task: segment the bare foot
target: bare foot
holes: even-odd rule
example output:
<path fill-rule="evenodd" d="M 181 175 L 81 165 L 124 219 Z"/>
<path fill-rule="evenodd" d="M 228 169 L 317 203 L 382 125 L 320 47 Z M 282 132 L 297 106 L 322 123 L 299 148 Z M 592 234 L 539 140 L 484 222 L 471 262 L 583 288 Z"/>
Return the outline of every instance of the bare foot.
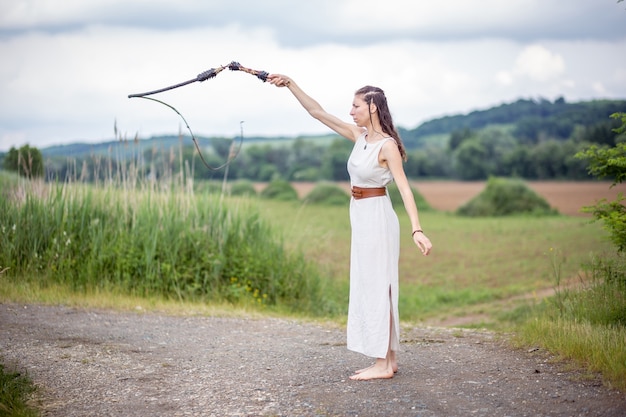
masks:
<path fill-rule="evenodd" d="M 390 350 L 389 353 L 389 362 L 390 362 L 394 373 L 397 373 L 398 371 L 398 365 L 396 356 L 396 352 L 392 350 Z"/>
<path fill-rule="evenodd" d="M 391 363 L 391 366 L 394 373 L 398 373 L 398 366 L 397 359 L 395 351 L 389 350 L 386 358 L 384 359 L 388 362 L 386 363 Z M 356 371 L 355 370 L 355 374 L 359 374 L 364 372 L 370 369 L 375 366 L 378 362 L 378 359 L 377 362 L 376 362 L 368 367 L 360 369 Z"/>
<path fill-rule="evenodd" d="M 374 364 L 373 364 L 368 367 L 360 369 L 355 371 L 355 374 L 359 374 L 364 372 L 370 369 L 376 365 Z M 392 369 L 394 373 L 397 373 L 398 371 L 398 366 L 396 361 L 392 362 Z"/>
<path fill-rule="evenodd" d="M 362 371 L 351 376 L 350 377 L 351 380 L 360 380 L 383 379 L 388 379 L 394 377 L 394 372 L 390 365 L 388 367 L 385 360 L 382 365 L 378 363 Z"/>
<path fill-rule="evenodd" d="M 368 367 L 360 369 L 355 371 L 355 374 L 359 374 L 364 372 L 372 368 L 376 364 L 373 364 Z"/>

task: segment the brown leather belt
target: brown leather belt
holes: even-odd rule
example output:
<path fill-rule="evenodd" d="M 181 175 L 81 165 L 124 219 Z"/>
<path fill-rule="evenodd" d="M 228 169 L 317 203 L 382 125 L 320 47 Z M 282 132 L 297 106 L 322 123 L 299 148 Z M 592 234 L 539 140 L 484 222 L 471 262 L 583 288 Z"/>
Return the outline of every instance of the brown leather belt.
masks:
<path fill-rule="evenodd" d="M 368 188 L 364 188 L 353 186 L 351 190 L 353 198 L 357 199 L 361 199 L 365 198 L 382 196 L 386 195 L 386 188 L 384 187 Z"/>

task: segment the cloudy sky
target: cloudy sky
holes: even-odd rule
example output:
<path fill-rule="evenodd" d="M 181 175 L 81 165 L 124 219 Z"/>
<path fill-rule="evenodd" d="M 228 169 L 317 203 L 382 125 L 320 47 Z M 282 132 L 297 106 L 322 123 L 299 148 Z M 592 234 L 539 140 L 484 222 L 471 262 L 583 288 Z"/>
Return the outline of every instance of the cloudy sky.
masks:
<path fill-rule="evenodd" d="M 182 123 L 173 111 L 148 100 L 126 98 L 129 94 L 147 91 L 195 78 L 200 72 L 236 61 L 247 67 L 290 75 L 329 111 L 348 121 L 353 92 L 367 83 L 385 89 L 396 124 L 409 129 L 435 117 L 482 109 L 523 98 L 559 98 L 574 101 L 608 98 L 626 99 L 626 3 L 615 0 L 449 0 L 445 2 L 397 0 L 263 0 L 16 0 L 0 2 L 0 152 L 26 144 L 39 147 L 72 142 L 99 142 L 114 139 L 114 125 L 123 136 L 146 138 L 153 134 L 177 133 Z M 242 72 L 223 71 L 216 78 L 155 96 L 178 108 L 197 135 L 237 136 L 243 120 L 245 135 L 298 135 L 330 132 L 323 126 L 309 118 L 286 89 L 278 89 Z"/>

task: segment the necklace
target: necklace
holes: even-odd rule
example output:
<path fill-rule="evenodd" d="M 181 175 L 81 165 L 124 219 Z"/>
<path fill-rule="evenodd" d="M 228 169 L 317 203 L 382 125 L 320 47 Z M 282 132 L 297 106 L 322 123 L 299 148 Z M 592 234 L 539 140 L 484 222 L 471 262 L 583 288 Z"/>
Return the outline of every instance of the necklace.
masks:
<path fill-rule="evenodd" d="M 366 135 L 365 140 L 365 144 L 363 149 L 366 150 L 369 143 L 367 141 L 367 137 L 370 135 Z M 374 133 L 376 134 L 380 134 L 381 136 L 381 140 L 388 138 L 390 137 L 388 136 L 384 136 L 381 134 L 377 132 Z"/>

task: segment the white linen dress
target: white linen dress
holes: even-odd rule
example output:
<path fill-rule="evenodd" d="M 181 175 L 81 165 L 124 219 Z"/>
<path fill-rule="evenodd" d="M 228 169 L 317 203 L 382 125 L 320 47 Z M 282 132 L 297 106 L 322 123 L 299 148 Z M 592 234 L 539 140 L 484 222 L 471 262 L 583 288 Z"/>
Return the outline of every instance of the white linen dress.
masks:
<path fill-rule="evenodd" d="M 350 272 L 350 292 L 347 328 L 347 349 L 375 358 L 385 358 L 391 339 L 391 349 L 397 351 L 399 347 L 398 282 L 399 242 L 399 222 L 388 194 L 384 196 L 355 199 L 350 200 L 351 241 Z M 394 138 L 385 138 L 373 144 L 367 144 L 364 133 L 356 141 L 347 164 L 351 185 L 365 188 L 384 187 L 392 181 L 393 177 L 389 169 L 381 167 L 378 161 L 380 151 L 384 143 Z"/>

